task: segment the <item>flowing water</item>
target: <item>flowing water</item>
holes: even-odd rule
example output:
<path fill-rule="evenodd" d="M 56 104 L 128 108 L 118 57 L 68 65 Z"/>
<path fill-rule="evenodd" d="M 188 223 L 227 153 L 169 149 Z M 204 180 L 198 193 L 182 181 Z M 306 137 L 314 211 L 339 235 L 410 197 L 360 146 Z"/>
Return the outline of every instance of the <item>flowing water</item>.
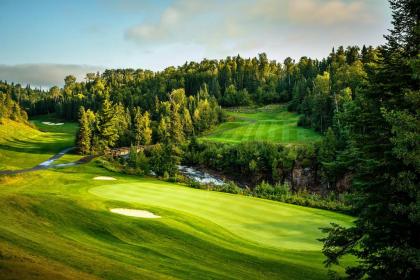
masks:
<path fill-rule="evenodd" d="M 193 167 L 189 166 L 178 165 L 178 170 L 184 175 L 189 178 L 202 184 L 211 184 L 219 186 L 225 184 L 225 183 L 222 178 L 214 176 L 206 172 L 197 169 Z"/>

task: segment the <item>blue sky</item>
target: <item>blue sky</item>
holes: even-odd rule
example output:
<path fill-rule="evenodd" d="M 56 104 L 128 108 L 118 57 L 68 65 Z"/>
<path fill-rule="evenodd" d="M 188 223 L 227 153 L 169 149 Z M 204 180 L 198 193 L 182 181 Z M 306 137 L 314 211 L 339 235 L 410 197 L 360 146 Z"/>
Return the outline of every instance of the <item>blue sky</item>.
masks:
<path fill-rule="evenodd" d="M 228 1 L 214 0 L 75 0 L 71 1 L 49 0 L 0 0 L 0 79 L 42 86 L 61 84 L 65 74 L 75 74 L 80 80 L 86 72 L 101 71 L 105 68 L 142 68 L 161 70 L 170 65 L 179 65 L 187 61 L 197 61 L 203 58 L 223 58 L 230 55 L 254 56 L 261 52 L 266 52 L 269 58 L 281 61 L 288 56 L 297 59 L 304 55 L 316 58 L 326 57 L 334 45 L 378 45 L 384 42 L 382 35 L 390 28 L 391 17 L 387 1 L 383 0 L 232 0 Z"/>

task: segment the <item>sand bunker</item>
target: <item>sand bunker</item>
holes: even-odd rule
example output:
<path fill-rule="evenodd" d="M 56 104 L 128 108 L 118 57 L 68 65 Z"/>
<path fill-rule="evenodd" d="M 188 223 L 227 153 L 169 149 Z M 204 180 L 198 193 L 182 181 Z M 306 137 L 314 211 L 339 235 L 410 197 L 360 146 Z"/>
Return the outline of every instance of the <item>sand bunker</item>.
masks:
<path fill-rule="evenodd" d="M 161 218 L 160 216 L 156 215 L 151 212 L 144 210 L 129 209 L 123 208 L 115 208 L 109 210 L 113 213 L 115 213 L 128 216 L 144 218 Z"/>
<path fill-rule="evenodd" d="M 113 177 L 103 176 L 99 176 L 92 178 L 95 180 L 117 180 L 117 179 Z"/>
<path fill-rule="evenodd" d="M 64 125 L 64 123 L 60 123 L 46 122 L 41 122 L 46 125 L 51 125 L 55 126 L 60 125 Z"/>

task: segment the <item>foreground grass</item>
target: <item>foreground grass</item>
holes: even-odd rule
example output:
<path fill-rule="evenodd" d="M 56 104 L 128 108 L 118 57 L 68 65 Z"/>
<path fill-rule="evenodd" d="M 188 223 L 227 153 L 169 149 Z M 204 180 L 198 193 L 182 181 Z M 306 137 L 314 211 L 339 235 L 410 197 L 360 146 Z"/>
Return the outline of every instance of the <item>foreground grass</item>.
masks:
<path fill-rule="evenodd" d="M 318 227 L 325 226 L 330 222 L 349 224 L 349 217 L 329 212 L 252 198 L 193 189 L 148 178 L 141 179 L 127 176 L 116 176 L 118 180 L 113 183 L 91 179 L 97 175 L 115 176 L 92 164 L 67 169 L 47 170 L 10 177 L 3 177 L 0 186 L 0 214 L 2 218 L 0 225 L 0 249 L 8 254 L 0 256 L 0 274 L 5 275 L 24 275 L 30 269 L 45 276 L 52 275 L 55 267 L 60 267 L 60 271 L 68 271 L 69 275 L 81 274 L 110 279 L 156 279 L 160 278 L 207 279 L 325 279 L 326 272 L 322 265 L 320 245 L 315 239 L 321 236 Z M 122 207 L 148 210 L 163 217 L 153 220 L 134 218 L 111 213 L 108 209 Z M 33 266 L 31 259 L 40 266 Z"/>
<path fill-rule="evenodd" d="M 326 279 L 326 270 L 322 264 L 323 257 L 320 251 L 320 244 L 316 239 L 322 235 L 318 228 L 333 222 L 348 225 L 351 221 L 350 217 L 331 212 L 307 208 L 254 198 L 194 189 L 149 178 L 142 178 L 112 173 L 97 166 L 96 161 L 88 164 L 66 168 L 51 169 L 11 176 L 0 176 L 0 269 L 1 279 L 233 279 Z M 145 209 L 160 215 L 161 219 L 145 219 L 129 217 L 111 213 L 109 208 Z M 50 142 L 63 143 L 60 132 L 67 135 L 67 131 L 57 132 L 58 127 L 45 127 L 46 132 L 38 132 L 40 139 L 58 136 Z M 33 149 L 50 152 L 42 141 L 32 141 Z M 97 176 L 114 176 L 117 181 L 102 181 L 92 180 Z M 15 150 L 15 156 L 26 156 L 32 153 Z M 14 141 L 8 141 L 3 145 L 14 145 Z M 8 164 L 1 157 L 0 164 Z M 23 160 L 14 159 L 20 164 Z"/>
<path fill-rule="evenodd" d="M 200 139 L 221 142 L 230 142 L 235 143 L 245 141 L 251 141 L 255 140 L 264 141 L 271 141 L 279 143 L 292 144 L 298 144 L 310 141 L 316 141 L 320 139 L 320 135 L 312 130 L 296 126 L 300 115 L 287 111 L 283 105 L 270 105 L 257 109 L 245 108 L 225 111 L 233 120 L 221 124 L 202 137 Z"/>

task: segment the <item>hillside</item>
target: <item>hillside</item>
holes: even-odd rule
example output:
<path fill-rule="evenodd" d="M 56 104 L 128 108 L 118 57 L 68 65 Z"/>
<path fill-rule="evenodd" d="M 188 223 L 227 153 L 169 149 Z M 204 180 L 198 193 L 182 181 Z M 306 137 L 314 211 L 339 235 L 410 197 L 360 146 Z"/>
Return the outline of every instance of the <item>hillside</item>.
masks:
<path fill-rule="evenodd" d="M 41 116 L 32 121 L 34 128 L 24 123 L 18 122 L 8 119 L 2 119 L 0 126 L 0 170 L 12 170 L 32 167 L 42 162 L 65 148 L 74 146 L 74 136 L 77 126 L 75 123 L 67 123 L 57 126 L 42 124 L 51 120 L 58 121 L 52 117 Z"/>

